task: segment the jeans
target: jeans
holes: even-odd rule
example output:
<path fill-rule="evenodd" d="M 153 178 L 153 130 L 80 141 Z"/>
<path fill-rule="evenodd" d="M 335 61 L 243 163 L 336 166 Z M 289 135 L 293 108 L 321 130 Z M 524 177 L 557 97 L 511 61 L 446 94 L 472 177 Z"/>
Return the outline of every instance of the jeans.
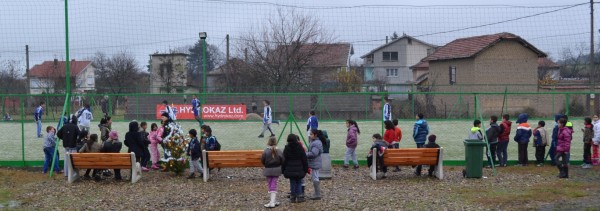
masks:
<path fill-rule="evenodd" d="M 419 175 L 421 175 L 422 165 L 418 165 L 416 168 L 416 169 L 415 173 Z M 417 148 L 422 148 L 424 147 L 424 143 L 417 143 Z"/>
<path fill-rule="evenodd" d="M 490 152 L 489 156 L 486 148 L 486 154 L 488 162 L 491 167 L 492 163 L 491 161 L 493 161 L 493 165 L 498 164 L 497 153 L 497 148 L 498 144 L 497 142 L 489 145 L 490 146 L 489 150 Z M 490 156 L 491 154 L 491 158 Z"/>
<path fill-rule="evenodd" d="M 312 169 L 311 174 L 311 181 L 314 182 L 319 182 L 319 170 L 321 169 Z"/>
<path fill-rule="evenodd" d="M 190 172 L 191 174 L 196 172 L 196 171 L 200 174 L 202 174 L 202 170 L 203 170 L 201 166 L 200 167 L 199 159 L 195 159 L 195 160 L 190 159 L 190 161 L 188 162 L 190 162 L 189 166 L 190 168 Z"/>
<path fill-rule="evenodd" d="M 347 148 L 345 155 L 344 161 L 344 165 L 349 165 L 349 159 L 352 158 L 353 163 L 356 167 L 358 164 L 358 162 L 356 156 L 355 148 Z"/>
<path fill-rule="evenodd" d="M 504 141 L 502 142 L 498 142 L 497 149 L 496 153 L 498 158 L 499 164 L 503 166 L 507 164 L 508 157 L 507 154 L 508 141 Z"/>
<path fill-rule="evenodd" d="M 68 158 L 67 152 L 68 153 L 77 153 L 77 148 L 65 148 L 65 160 L 69 159 Z M 68 174 L 68 167 L 66 164 L 64 167 L 64 175 L 67 176 Z M 76 168 L 75 170 L 77 170 Z"/>
<path fill-rule="evenodd" d="M 42 127 L 42 124 L 41 119 L 36 121 L 37 125 L 37 135 L 38 139 L 40 137 L 42 137 L 41 131 Z"/>
<path fill-rule="evenodd" d="M 536 162 L 538 164 L 543 164 L 544 162 L 545 150 L 545 146 L 537 146 L 534 148 L 536 148 L 535 152 Z"/>
<path fill-rule="evenodd" d="M 302 178 L 290 178 L 290 191 L 292 196 L 298 196 L 302 194 Z"/>
<path fill-rule="evenodd" d="M 528 163 L 528 159 L 527 148 L 528 144 L 526 142 L 525 144 L 519 143 L 518 146 L 518 163 L 522 165 L 527 165 Z"/>
<path fill-rule="evenodd" d="M 53 157 L 52 159 L 55 149 L 55 147 L 44 147 L 43 150 L 45 155 L 45 159 L 43 167 L 43 171 L 44 173 L 48 172 L 49 168 L 52 164 L 53 160 Z M 59 171 L 59 157 L 58 152 L 57 155 L 55 157 L 54 164 L 54 168 L 52 169 L 54 172 Z"/>
<path fill-rule="evenodd" d="M 591 143 L 584 143 L 584 147 L 583 160 L 585 164 L 592 164 L 591 159 Z"/>
<path fill-rule="evenodd" d="M 276 176 L 267 176 L 267 181 L 268 191 L 271 192 L 277 192 L 277 185 L 278 177 Z"/>
<path fill-rule="evenodd" d="M 149 147 L 145 147 L 143 152 L 143 155 L 141 157 L 141 166 L 143 167 L 147 167 L 151 157 L 150 152 L 148 148 Z"/>

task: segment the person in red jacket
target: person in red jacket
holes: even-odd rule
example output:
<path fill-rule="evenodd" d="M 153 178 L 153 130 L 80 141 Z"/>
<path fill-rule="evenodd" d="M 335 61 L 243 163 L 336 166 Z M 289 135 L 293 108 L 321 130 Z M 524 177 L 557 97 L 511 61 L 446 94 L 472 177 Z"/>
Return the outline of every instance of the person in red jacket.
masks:
<path fill-rule="evenodd" d="M 496 151 L 500 167 L 506 167 L 507 165 L 507 160 L 508 158 L 507 153 L 507 149 L 509 141 L 509 137 L 510 135 L 512 122 L 508 120 L 510 118 L 509 114 L 504 114 L 502 117 L 502 121 L 500 125 L 501 131 L 500 135 L 498 136 L 498 140 L 497 151 Z"/>
<path fill-rule="evenodd" d="M 398 119 L 394 119 L 393 122 L 395 129 L 396 137 L 396 141 L 392 142 L 394 144 L 389 148 L 399 148 L 399 144 L 402 138 L 402 132 L 400 128 L 398 126 Z M 402 170 L 398 167 L 400 166 L 396 166 L 396 169 L 392 171 L 397 172 L 401 171 Z"/>
<path fill-rule="evenodd" d="M 387 130 L 385 130 L 383 139 L 388 143 L 388 146 L 392 146 L 393 142 L 396 142 L 397 140 L 397 135 L 395 129 L 395 127 L 392 122 L 388 120 L 384 122 L 385 128 Z"/>
<path fill-rule="evenodd" d="M 572 130 L 566 126 L 568 120 L 561 118 L 558 125 L 559 129 L 557 144 L 556 151 L 556 158 L 557 166 L 559 170 L 558 178 L 568 178 L 568 158 L 570 151 L 570 147 L 572 139 Z"/>

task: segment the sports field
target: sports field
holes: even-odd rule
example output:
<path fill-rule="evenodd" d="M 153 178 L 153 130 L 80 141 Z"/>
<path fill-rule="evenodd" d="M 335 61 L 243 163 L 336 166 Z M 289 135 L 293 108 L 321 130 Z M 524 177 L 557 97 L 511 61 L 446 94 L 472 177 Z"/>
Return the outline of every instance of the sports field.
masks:
<path fill-rule="evenodd" d="M 261 127 L 261 122 L 206 122 L 213 128 L 213 132 L 221 144 L 223 150 L 256 149 L 263 149 L 266 143 L 267 138 L 257 138 Z M 434 120 L 428 122 L 430 127 L 430 134 L 437 134 L 439 145 L 445 148 L 444 154 L 445 160 L 464 160 L 464 147 L 463 142 L 472 126 L 472 122 L 465 120 Z M 21 122 L 0 122 L 0 143 L 2 151 L 0 155 L 0 161 L 22 160 Z M 331 157 L 335 160 L 342 160 L 346 149 L 345 144 L 346 131 L 345 122 L 320 122 L 320 128 L 327 130 L 331 141 Z M 43 160 L 43 138 L 37 138 L 35 133 L 36 127 L 34 121 L 25 123 L 25 136 L 24 145 L 25 161 L 38 161 Z M 371 135 L 375 133 L 381 133 L 381 123 L 376 121 L 358 122 L 361 132 L 357 152 L 358 160 L 364 160 L 371 143 Z M 571 151 L 571 160 L 582 160 L 583 142 L 581 129 L 583 125 L 583 120 L 573 120 L 575 131 Z M 401 120 L 399 124 L 403 133 L 403 138 L 400 144 L 400 148 L 411 148 L 416 147 L 412 138 L 413 121 Z M 128 128 L 128 122 L 113 122 L 113 130 L 119 131 L 121 142 Z M 508 148 L 509 160 L 517 160 L 517 146 L 515 142 L 511 141 Z M 179 122 L 187 130 L 194 128 L 199 130 L 197 122 Z M 278 136 L 284 125 L 284 121 L 279 125 L 273 123 L 272 127 Z M 289 131 L 289 127 L 281 139 L 279 145 L 282 149 L 286 143 L 285 139 Z M 552 120 L 543 119 L 547 122 L 546 128 L 550 134 L 553 126 Z M 528 148 L 529 159 L 534 161 L 534 146 Z M 57 126 L 55 122 L 43 122 L 43 128 L 49 125 Z M 540 119 L 533 119 L 529 121 L 533 128 Z M 306 122 L 297 122 L 301 130 L 305 129 Z M 99 133 L 98 127 L 91 127 L 91 133 Z M 515 135 L 516 126 L 513 122 L 511 138 Z M 61 161 L 64 150 L 60 144 Z M 294 126 L 294 134 L 298 132 Z M 306 136 L 306 131 L 301 132 Z M 122 151 L 127 151 L 125 146 Z M 94 126 L 99 123 L 93 122 Z M 268 132 L 264 135 L 269 136 Z"/>

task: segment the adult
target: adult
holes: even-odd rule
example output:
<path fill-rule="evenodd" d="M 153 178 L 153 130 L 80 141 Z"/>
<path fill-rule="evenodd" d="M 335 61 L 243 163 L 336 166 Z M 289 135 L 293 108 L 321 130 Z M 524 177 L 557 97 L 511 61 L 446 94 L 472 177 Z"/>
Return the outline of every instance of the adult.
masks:
<path fill-rule="evenodd" d="M 42 137 L 42 121 L 41 123 L 43 114 L 45 102 L 43 101 L 41 101 L 39 105 L 35 110 L 34 115 L 34 120 L 36 121 L 37 127 L 37 137 L 40 138 Z"/>
<path fill-rule="evenodd" d="M 391 99 L 387 97 L 384 98 L 385 103 L 383 109 L 383 121 L 392 121 L 392 108 L 390 102 L 391 104 Z"/>
<path fill-rule="evenodd" d="M 139 125 L 137 121 L 133 121 L 129 123 L 129 131 L 126 133 L 124 143 L 128 148 L 128 153 L 132 152 L 134 153 L 136 158 L 136 162 L 141 162 L 141 158 L 144 154 L 143 146 L 144 148 L 142 137 L 140 133 L 139 132 Z"/>
<path fill-rule="evenodd" d="M 77 125 L 77 118 L 75 115 L 71 115 L 71 118 L 69 122 L 62 126 L 58 132 L 57 133 L 57 137 L 63 140 L 63 146 L 65 149 L 65 160 L 68 160 L 67 153 L 76 153 L 77 151 L 77 145 L 76 145 L 78 137 L 80 133 L 80 131 Z M 66 177 L 68 174 L 68 170 L 67 165 L 64 166 L 64 171 Z"/>
<path fill-rule="evenodd" d="M 303 147 L 301 146 L 299 136 L 293 134 L 289 134 L 287 138 L 287 144 L 284 149 L 284 161 L 282 166 L 282 170 L 284 177 L 290 179 L 290 187 L 291 193 L 290 197 L 291 203 L 297 203 L 304 202 L 304 196 L 302 192 L 302 181 L 305 176 L 308 172 L 308 166 L 307 157 Z"/>
<path fill-rule="evenodd" d="M 102 118 L 99 125 L 98 125 L 100 132 L 100 139 L 101 139 L 103 143 L 107 140 L 109 139 L 109 134 L 111 130 L 112 120 L 110 116 L 105 116 L 107 117 Z"/>
<path fill-rule="evenodd" d="M 163 110 L 163 113 L 167 113 L 168 114 L 170 119 L 175 120 L 176 120 L 176 112 L 169 104 L 167 100 L 164 100 L 163 103 L 164 107 L 165 105 L 165 110 Z"/>
<path fill-rule="evenodd" d="M 78 114 L 79 127 L 80 131 L 89 131 L 90 128 L 90 124 L 93 119 L 93 115 L 90 109 L 91 109 L 89 104 L 86 104 L 80 114 Z"/>
<path fill-rule="evenodd" d="M 424 118 L 424 114 L 420 113 L 416 115 L 416 121 L 414 125 L 413 132 L 413 138 L 416 144 L 417 148 L 423 148 L 429 132 L 429 127 L 426 120 Z M 415 172 L 416 176 L 420 176 L 421 174 L 422 165 L 418 165 Z"/>
<path fill-rule="evenodd" d="M 103 113 L 103 117 L 108 117 L 109 115 L 109 108 L 108 110 L 109 106 L 108 97 L 106 94 L 103 98 L 103 100 L 102 98 L 100 102 L 102 113 Z"/>
<path fill-rule="evenodd" d="M 271 127 L 270 126 L 272 123 L 272 111 L 270 105 L 270 101 L 266 100 L 264 100 L 263 103 L 264 107 L 263 112 L 263 127 L 261 132 L 258 138 L 263 138 L 264 136 L 264 132 L 268 129 L 271 134 L 271 136 L 275 136 L 275 135 L 272 131 Z"/>
<path fill-rule="evenodd" d="M 118 133 L 115 131 L 110 131 L 109 135 L 110 139 L 106 141 L 104 141 L 102 149 L 102 152 L 109 153 L 118 153 L 120 152 L 122 148 L 122 144 L 118 139 Z M 122 180 L 120 169 L 114 169 L 114 172 L 115 180 Z"/>
<path fill-rule="evenodd" d="M 192 110 L 194 115 L 194 119 L 195 117 L 196 121 L 198 121 L 200 126 L 204 125 L 201 119 L 201 105 L 199 100 L 196 95 L 193 95 L 193 98 L 191 102 L 192 106 Z"/>

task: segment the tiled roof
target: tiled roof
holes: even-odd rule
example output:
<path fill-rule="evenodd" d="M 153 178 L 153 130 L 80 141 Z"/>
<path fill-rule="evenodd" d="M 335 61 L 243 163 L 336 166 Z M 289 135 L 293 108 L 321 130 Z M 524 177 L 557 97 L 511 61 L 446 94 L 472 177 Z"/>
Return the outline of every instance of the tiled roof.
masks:
<path fill-rule="evenodd" d="M 66 62 L 64 61 L 49 61 L 45 61 L 41 64 L 38 64 L 31 68 L 29 72 L 29 76 L 36 77 L 44 78 L 61 77 L 66 77 Z M 89 61 L 76 61 L 74 60 L 70 62 L 70 66 L 71 76 L 75 76 L 82 72 L 82 71 L 93 62 Z"/>
<path fill-rule="evenodd" d="M 546 57 L 547 55 L 520 37 L 510 33 L 505 32 L 501 33 L 457 39 L 449 43 L 442 47 L 437 50 L 432 54 L 423 59 L 424 61 L 447 60 L 452 59 L 456 59 L 469 58 L 474 56 L 492 46 L 497 43 L 503 40 L 511 40 L 516 41 L 533 51 L 540 57 Z"/>
<path fill-rule="evenodd" d="M 416 41 L 428 46 L 435 47 L 437 46 L 415 38 L 411 36 L 404 34 L 402 36 L 395 39 L 370 51 L 370 52 L 360 57 L 361 58 L 363 58 L 369 55 L 374 53 L 379 50 L 383 48 L 391 45 L 403 39 L 412 39 L 410 40 Z"/>
<path fill-rule="evenodd" d="M 538 58 L 538 68 L 560 68 L 560 65 L 557 64 L 551 60 L 546 57 L 540 57 L 542 58 Z"/>
<path fill-rule="evenodd" d="M 427 61 L 420 61 L 420 62 L 410 67 L 411 69 L 416 70 L 418 69 L 423 70 L 428 70 L 429 68 L 429 62 Z"/>
<path fill-rule="evenodd" d="M 310 60 L 307 62 L 308 66 L 315 67 L 332 67 L 347 66 L 350 57 L 354 52 L 351 44 L 347 43 L 320 44 L 316 44 L 305 44 L 300 47 L 299 52 L 295 53 L 301 56 L 304 53 L 308 54 L 312 58 L 306 58 Z M 286 51 L 286 46 L 282 45 L 272 53 L 273 58 L 276 58 L 284 52 Z M 293 47 L 289 47 L 288 51 L 293 51 Z"/>

